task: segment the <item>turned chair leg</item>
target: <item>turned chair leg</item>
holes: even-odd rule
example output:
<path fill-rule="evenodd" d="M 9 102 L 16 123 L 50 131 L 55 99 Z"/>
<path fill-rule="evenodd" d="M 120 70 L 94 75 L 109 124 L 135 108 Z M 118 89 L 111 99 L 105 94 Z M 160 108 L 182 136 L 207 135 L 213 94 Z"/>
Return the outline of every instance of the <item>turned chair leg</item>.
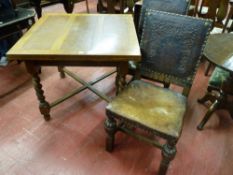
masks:
<path fill-rule="evenodd" d="M 165 175 L 168 169 L 170 163 L 174 158 L 176 154 L 176 149 L 175 144 L 176 146 L 176 141 L 172 142 L 168 142 L 167 144 L 163 145 L 162 152 L 162 159 L 160 164 L 159 173 L 157 174 L 161 175 Z"/>
<path fill-rule="evenodd" d="M 197 127 L 198 130 L 202 130 L 206 123 L 210 118 L 215 110 L 217 109 L 220 103 L 220 100 L 215 100 L 215 102 L 211 105 L 206 114 L 200 123 Z"/>
<path fill-rule="evenodd" d="M 117 130 L 117 124 L 115 119 L 109 116 L 108 115 L 107 120 L 106 118 L 104 125 L 105 123 L 105 130 L 107 134 L 106 143 L 106 149 L 108 152 L 112 152 L 114 147 L 115 134 Z"/>
<path fill-rule="evenodd" d="M 170 83 L 165 83 L 164 81 L 163 86 L 164 84 L 164 88 L 169 88 L 170 87 Z"/>
<path fill-rule="evenodd" d="M 197 100 L 199 104 L 200 103 L 203 104 L 207 102 L 208 101 L 212 102 L 213 104 L 216 99 L 216 97 L 210 92 L 206 92 L 206 94 L 201 98 Z"/>
<path fill-rule="evenodd" d="M 205 72 L 205 76 L 208 76 L 210 69 L 212 65 L 209 61 L 208 64 L 208 65 Z"/>

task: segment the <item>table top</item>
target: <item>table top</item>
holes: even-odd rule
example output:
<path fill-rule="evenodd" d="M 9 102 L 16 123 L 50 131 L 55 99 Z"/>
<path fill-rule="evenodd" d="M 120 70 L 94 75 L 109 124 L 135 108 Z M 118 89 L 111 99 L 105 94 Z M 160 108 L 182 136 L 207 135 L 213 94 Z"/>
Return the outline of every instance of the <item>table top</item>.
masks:
<path fill-rule="evenodd" d="M 233 72 L 233 34 L 227 33 L 223 34 L 212 34 L 210 35 L 205 48 L 204 53 L 205 57 L 211 62 L 220 67 L 230 72 Z"/>
<path fill-rule="evenodd" d="M 9 60 L 19 60 L 26 61 L 24 60 L 43 61 L 51 60 L 58 61 L 56 60 L 83 61 L 125 61 L 129 60 L 140 61 L 141 55 L 139 45 L 133 21 L 132 15 L 106 14 L 48 14 L 40 18 L 24 36 L 11 48 L 7 54 Z"/>

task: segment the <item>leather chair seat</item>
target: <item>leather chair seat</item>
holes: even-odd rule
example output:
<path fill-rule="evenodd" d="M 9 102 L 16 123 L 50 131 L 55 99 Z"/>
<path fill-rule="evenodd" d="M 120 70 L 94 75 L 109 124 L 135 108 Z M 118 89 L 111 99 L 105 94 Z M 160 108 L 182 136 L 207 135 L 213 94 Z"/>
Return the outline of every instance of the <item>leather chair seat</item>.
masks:
<path fill-rule="evenodd" d="M 183 121 L 183 117 L 186 110 L 186 97 L 179 93 L 171 91 L 171 90 L 153 85 L 139 80 L 135 80 L 120 94 L 106 107 L 107 111 L 112 113 L 117 114 L 126 119 L 134 122 L 139 123 L 152 130 L 156 130 L 158 132 L 163 133 L 169 136 L 177 138 L 180 134 L 182 126 Z"/>

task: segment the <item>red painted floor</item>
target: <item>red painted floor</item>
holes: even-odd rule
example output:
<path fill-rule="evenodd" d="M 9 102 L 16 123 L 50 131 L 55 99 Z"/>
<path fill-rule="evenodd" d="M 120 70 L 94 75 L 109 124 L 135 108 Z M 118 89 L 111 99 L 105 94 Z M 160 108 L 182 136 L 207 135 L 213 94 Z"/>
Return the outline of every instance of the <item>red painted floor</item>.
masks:
<path fill-rule="evenodd" d="M 75 96 L 56 107 L 51 110 L 52 120 L 48 122 L 44 121 L 38 110 L 38 104 L 30 78 L 26 72 L 23 64 L 12 63 L 4 68 L 0 68 L 0 142 L 0 175 L 86 175 L 151 175 L 157 173 L 161 155 L 160 150 L 141 142 L 120 133 L 117 135 L 115 151 L 111 154 L 105 151 L 105 132 L 103 126 L 103 122 L 105 118 L 105 109 L 106 103 L 94 94 L 87 90 Z M 228 113 L 222 110 L 222 111 L 215 112 L 203 131 L 197 131 L 196 127 L 202 118 L 206 111 L 206 107 L 197 103 L 197 99 L 203 95 L 205 91 L 209 77 L 204 77 L 204 64 L 202 63 L 196 77 L 189 99 L 189 108 L 185 121 L 182 135 L 177 145 L 177 156 L 172 162 L 167 174 L 170 175 L 233 175 L 233 122 Z M 64 79 L 60 79 L 59 74 L 56 67 L 46 67 L 42 69 L 41 78 L 47 100 L 50 102 L 80 85 L 68 77 Z M 77 73 L 86 80 L 90 80 L 112 69 L 110 68 L 77 68 L 69 68 Z M 114 75 L 94 86 L 108 94 L 113 97 L 115 91 L 114 86 Z M 45 8 L 45 12 L 63 10 L 61 5 Z M 80 3 L 75 6 L 77 11 L 85 11 L 84 3 Z M 92 12 L 95 12 L 95 1 L 91 1 Z"/>

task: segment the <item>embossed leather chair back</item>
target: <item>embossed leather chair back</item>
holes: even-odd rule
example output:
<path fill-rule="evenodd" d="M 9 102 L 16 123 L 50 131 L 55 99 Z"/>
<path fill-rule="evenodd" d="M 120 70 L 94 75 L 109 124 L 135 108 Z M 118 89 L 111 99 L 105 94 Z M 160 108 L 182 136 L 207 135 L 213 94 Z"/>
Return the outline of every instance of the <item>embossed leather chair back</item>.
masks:
<path fill-rule="evenodd" d="M 149 78 L 158 80 L 167 83 L 171 82 L 188 88 L 191 86 L 199 61 L 200 55 L 202 51 L 202 44 L 206 38 L 205 36 L 207 32 L 209 23 L 205 21 L 201 20 L 196 20 L 194 24 L 190 18 L 183 16 L 175 15 L 171 16 L 161 12 L 152 12 L 157 15 L 151 15 L 148 12 L 148 16 L 145 18 L 142 37 L 140 45 L 143 59 L 141 65 L 141 74 Z M 202 24 L 206 22 L 206 25 Z"/>
<path fill-rule="evenodd" d="M 187 14 L 189 8 L 190 2 L 190 0 L 143 0 L 142 6 L 141 10 L 140 15 L 136 14 L 139 16 L 140 16 L 139 19 L 138 31 L 139 41 L 140 41 L 142 31 L 146 9 L 149 9 L 163 11 L 171 13 L 174 13 L 183 15 Z"/>
<path fill-rule="evenodd" d="M 177 14 L 186 15 L 188 11 L 190 4 L 190 0 L 147 0 L 142 1 L 144 2 L 136 3 L 134 10 L 134 17 L 135 27 L 138 35 L 139 43 L 141 40 L 142 30 L 143 28 L 146 9 L 156 10 L 170 12 L 168 13 L 173 13 Z M 138 70 L 136 64 L 137 63 L 129 62 L 129 74 L 135 75 L 133 77 L 133 79 L 138 79 L 139 75 L 138 74 Z M 144 78 L 149 78 L 144 75 L 142 71 L 140 75 Z M 164 83 L 164 85 L 165 87 L 170 86 L 169 85 Z M 135 68 L 136 66 L 136 70 Z"/>

